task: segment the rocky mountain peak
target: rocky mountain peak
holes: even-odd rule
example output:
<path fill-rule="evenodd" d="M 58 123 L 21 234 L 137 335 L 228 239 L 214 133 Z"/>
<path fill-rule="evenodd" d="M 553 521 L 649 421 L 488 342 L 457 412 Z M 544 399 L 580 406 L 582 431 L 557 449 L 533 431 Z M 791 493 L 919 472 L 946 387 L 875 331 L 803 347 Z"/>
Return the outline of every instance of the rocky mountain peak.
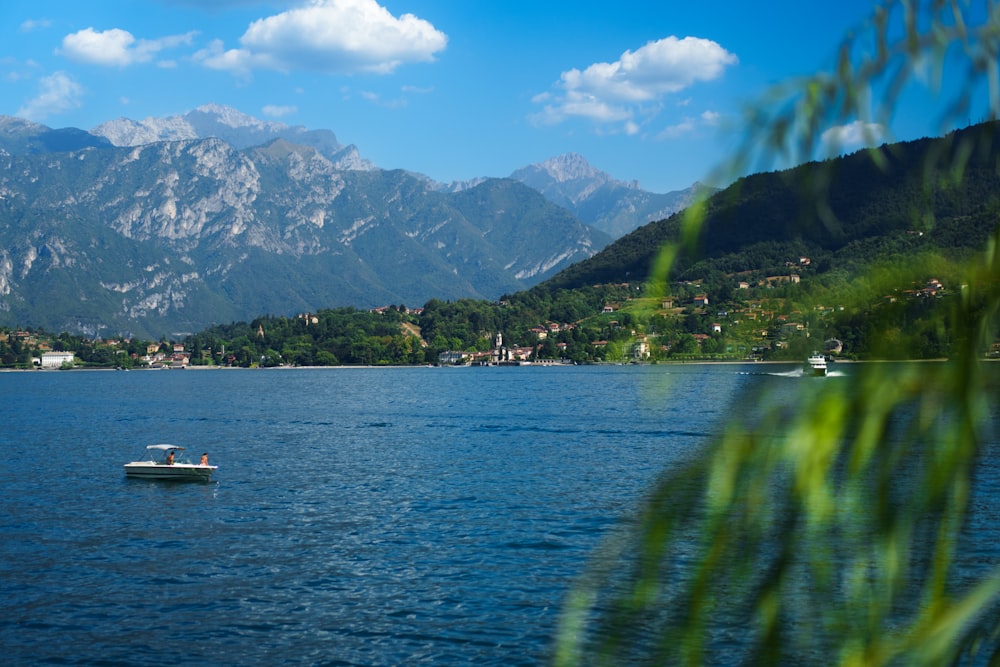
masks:
<path fill-rule="evenodd" d="M 627 183 L 616 179 L 607 173 L 592 166 L 582 155 L 571 152 L 554 157 L 540 163 L 531 164 L 512 173 L 511 177 L 545 192 L 554 188 L 563 189 L 567 187 L 581 191 L 577 194 L 593 192 L 596 188 L 607 185 L 640 190 L 638 182 Z"/>
<path fill-rule="evenodd" d="M 305 127 L 289 126 L 281 122 L 264 121 L 230 107 L 212 103 L 200 106 L 182 115 L 175 115 L 162 118 L 150 117 L 140 121 L 122 118 L 100 124 L 92 129 L 91 133 L 108 138 L 113 144 L 121 146 L 164 141 L 217 137 L 233 143 L 236 148 L 246 148 L 247 142 L 264 143 L 279 136 L 288 139 L 294 136 L 309 134 Z"/>
<path fill-rule="evenodd" d="M 195 139 L 199 137 L 192 127 L 180 115 L 167 118 L 148 118 L 142 121 L 137 121 L 123 117 L 105 122 L 91 129 L 91 134 L 104 137 L 115 146 L 138 146 L 163 141 L 171 141 Z"/>
<path fill-rule="evenodd" d="M 181 117 L 201 139 L 213 135 L 228 140 L 235 140 L 235 145 L 249 141 L 254 141 L 258 138 L 269 139 L 275 137 L 290 139 L 295 135 L 305 135 L 308 131 L 303 126 L 289 126 L 280 122 L 262 120 L 231 107 L 212 103 L 197 107 Z"/>
<path fill-rule="evenodd" d="M 22 118 L 9 116 L 0 116 L 0 134 L 7 135 L 23 134 L 32 133 L 37 134 L 47 129 L 45 126 Z"/>
<path fill-rule="evenodd" d="M 356 147 L 342 145 L 331 130 L 309 130 L 302 126 L 290 126 L 280 122 L 261 120 L 231 107 L 212 103 L 200 106 L 184 114 L 160 118 L 151 117 L 141 121 L 121 118 L 101 124 L 91 130 L 91 134 L 105 138 L 115 146 L 138 146 L 164 141 L 218 138 L 228 143 L 238 150 L 265 145 L 276 139 L 313 147 L 344 170 L 371 170 L 376 166 L 360 156 Z"/>
<path fill-rule="evenodd" d="M 195 116 L 202 115 L 210 117 L 216 123 L 235 128 L 245 127 L 260 128 L 283 128 L 288 127 L 281 123 L 263 121 L 231 107 L 214 103 L 210 103 L 196 107 L 193 111 L 187 113 L 184 117 L 188 119 Z"/>
<path fill-rule="evenodd" d="M 585 179 L 613 180 L 609 175 L 595 168 L 580 154 L 571 152 L 551 158 L 533 166 L 548 173 L 554 180 L 561 183 L 574 180 Z"/>

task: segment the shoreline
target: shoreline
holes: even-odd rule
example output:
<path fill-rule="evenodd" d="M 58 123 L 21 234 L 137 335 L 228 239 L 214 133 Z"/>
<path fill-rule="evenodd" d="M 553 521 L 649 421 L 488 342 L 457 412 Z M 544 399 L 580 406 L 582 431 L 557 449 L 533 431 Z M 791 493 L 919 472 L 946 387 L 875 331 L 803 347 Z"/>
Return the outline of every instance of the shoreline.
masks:
<path fill-rule="evenodd" d="M 30 369 L 0 368 L 0 373 L 99 372 L 139 371 L 139 372 L 192 370 L 197 371 L 259 371 L 376 369 L 448 368 L 452 367 L 430 364 L 419 365 L 347 365 L 325 366 L 288 366 L 252 367 L 201 365 L 192 365 L 176 368 L 165 367 L 153 368 L 132 368 L 128 369 L 116 368 Z M 603 362 L 579 364 L 560 364 L 525 363 L 523 367 L 546 367 L 611 366 L 680 366 L 703 365 L 744 365 L 749 366 L 772 365 L 793 365 L 798 366 L 802 363 L 794 360 L 771 360 L 761 361 L 739 360 L 666 360 L 654 362 Z M 842 359 L 834 361 L 835 365 L 894 363 L 943 363 L 949 361 L 946 357 L 933 359 L 878 359 L 862 360 Z M 983 362 L 994 362 L 1000 359 L 982 358 Z M 459 369 L 465 366 L 454 366 Z"/>

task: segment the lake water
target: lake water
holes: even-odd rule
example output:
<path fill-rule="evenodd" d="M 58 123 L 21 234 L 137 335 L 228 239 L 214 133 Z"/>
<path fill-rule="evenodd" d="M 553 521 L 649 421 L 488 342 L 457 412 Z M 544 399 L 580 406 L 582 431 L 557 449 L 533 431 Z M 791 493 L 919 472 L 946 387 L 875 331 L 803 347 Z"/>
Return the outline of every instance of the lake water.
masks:
<path fill-rule="evenodd" d="M 810 383 L 837 380 L 802 378 L 789 367 L 691 365 L 487 368 L 422 368 L 0 373 L 0 664 L 175 665 L 537 665 L 546 663 L 563 596 L 603 534 L 636 505 L 659 471 L 693 454 L 722 420 L 751 407 L 765 389 L 791 400 Z M 121 466 L 156 441 L 186 446 L 193 460 L 206 450 L 219 469 L 214 483 L 183 484 L 125 479 Z"/>

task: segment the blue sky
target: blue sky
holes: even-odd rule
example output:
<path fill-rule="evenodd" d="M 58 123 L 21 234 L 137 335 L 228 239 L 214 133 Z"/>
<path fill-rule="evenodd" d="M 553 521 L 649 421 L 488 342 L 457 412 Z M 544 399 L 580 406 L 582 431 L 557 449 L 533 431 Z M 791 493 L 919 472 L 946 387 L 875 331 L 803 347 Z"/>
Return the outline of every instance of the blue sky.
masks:
<path fill-rule="evenodd" d="M 799 0 L 676 2 L 669 0 L 630 1 L 554 0 L 315 0 L 262 2 L 255 0 L 4 0 L 0 9 L 0 114 L 20 116 L 51 126 L 89 129 L 109 119 L 178 115 L 210 102 L 225 105 L 262 119 L 334 131 L 341 143 L 357 145 L 362 155 L 382 168 L 406 168 L 445 182 L 482 176 L 505 176 L 520 167 L 571 151 L 582 154 L 596 167 L 657 193 L 688 187 L 725 158 L 741 107 L 775 83 L 832 65 L 841 36 L 870 15 L 871 1 L 805 2 Z M 905 139 L 934 134 L 925 105 L 918 99 L 898 111 L 883 136 Z"/>

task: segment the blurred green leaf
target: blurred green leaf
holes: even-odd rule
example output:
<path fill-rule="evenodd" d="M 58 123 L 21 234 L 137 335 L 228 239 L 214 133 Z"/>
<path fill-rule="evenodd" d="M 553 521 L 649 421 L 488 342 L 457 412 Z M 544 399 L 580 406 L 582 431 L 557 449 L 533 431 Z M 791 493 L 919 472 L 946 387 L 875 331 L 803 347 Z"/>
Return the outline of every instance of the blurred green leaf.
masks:
<path fill-rule="evenodd" d="M 1000 303 L 1000 225 L 995 227 L 989 242 L 962 275 L 961 297 L 953 300 L 948 316 L 954 339 L 947 363 L 864 364 L 842 382 L 812 384 L 791 407 L 758 396 L 754 418 L 732 423 L 685 467 L 668 469 L 630 522 L 608 538 L 569 597 L 556 645 L 556 665 L 838 664 L 842 665 L 995 664 L 1000 660 L 1000 570 L 994 567 L 972 573 L 963 568 L 963 533 L 985 443 L 996 443 L 998 434 L 985 431 L 1000 410 L 996 368 L 984 363 L 983 350 L 997 338 Z M 835 125 L 890 118 L 903 88 L 923 82 L 937 92 L 943 58 L 963 57 L 969 78 L 950 99 L 941 99 L 944 125 L 971 107 L 975 91 L 985 84 L 990 93 L 985 116 L 996 117 L 1000 17 L 994 3 L 900 0 L 877 5 L 870 22 L 845 39 L 834 70 L 775 89 L 746 113 L 746 141 L 729 166 L 738 174 L 751 163 L 811 160 L 821 149 L 823 131 Z M 965 138 L 949 150 L 928 153 L 920 173 L 926 196 L 911 204 L 914 223 L 933 225 L 929 201 L 963 179 L 966 165 L 981 147 Z M 830 212 L 825 197 L 835 173 L 824 172 L 798 185 L 800 196 L 812 198 L 817 210 Z M 678 249 L 662 251 L 651 275 L 653 293 L 667 293 L 664 283 Z M 703 231 L 704 208 L 698 206 L 685 215 L 682 240 L 691 245 Z M 861 279 L 874 285 L 899 283 L 907 268 L 887 264 Z M 886 154 L 870 150 L 875 168 L 887 169 Z M 885 330 L 886 344 L 906 332 Z M 825 224 L 837 225 L 829 212 Z"/>

